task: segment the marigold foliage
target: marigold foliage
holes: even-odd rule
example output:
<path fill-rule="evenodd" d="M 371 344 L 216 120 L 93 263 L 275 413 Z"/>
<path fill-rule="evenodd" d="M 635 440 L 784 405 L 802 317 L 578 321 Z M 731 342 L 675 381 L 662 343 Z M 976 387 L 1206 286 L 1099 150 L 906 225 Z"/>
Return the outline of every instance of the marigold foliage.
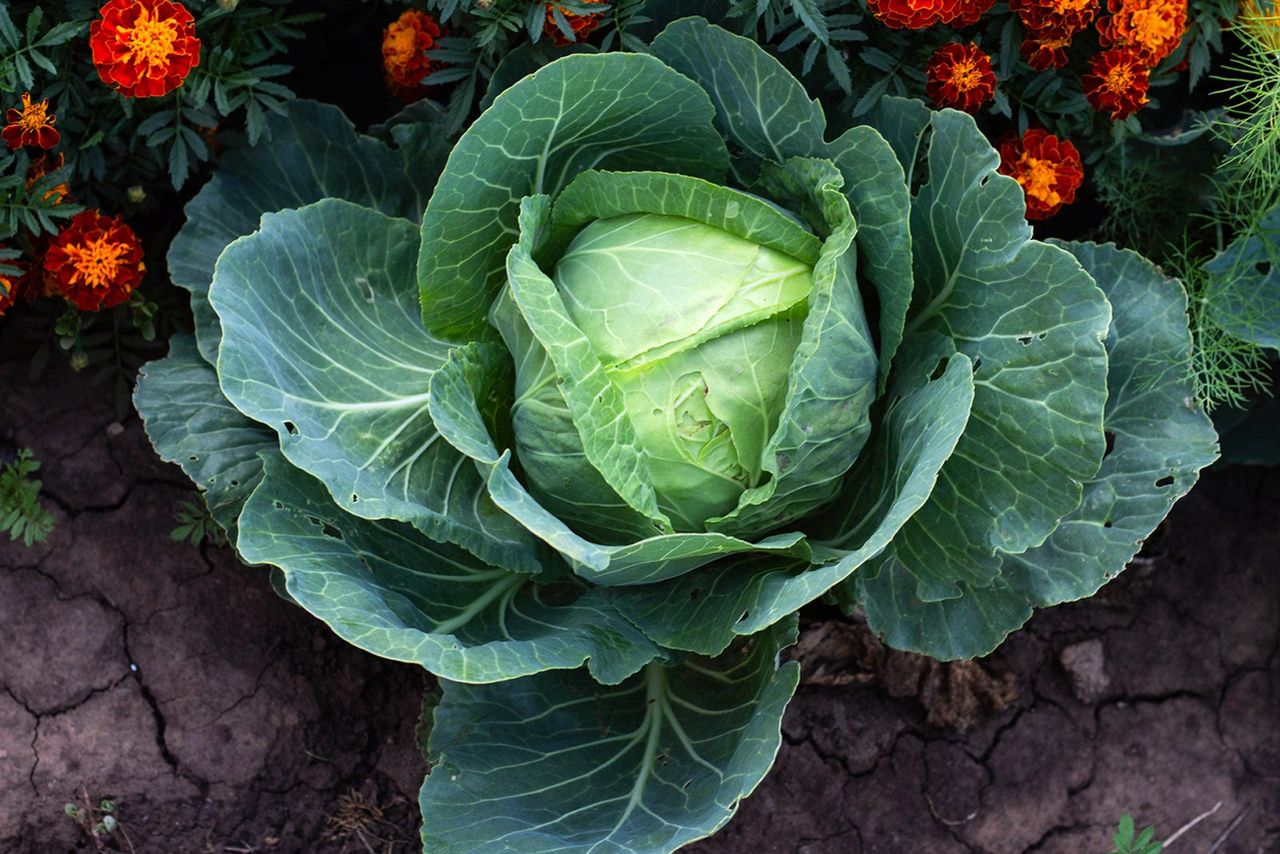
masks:
<path fill-rule="evenodd" d="M 562 47 L 585 40 L 600 24 L 603 13 L 589 14 L 576 13 L 562 5 L 547 2 L 544 29 L 545 34 L 551 38 L 556 45 Z M 606 0 L 583 0 L 584 4 L 603 4 Z"/>
<path fill-rule="evenodd" d="M 1115 48 L 1095 55 L 1090 62 L 1089 70 L 1081 78 L 1085 96 L 1092 107 L 1099 112 L 1105 112 L 1114 120 L 1124 119 L 1136 112 L 1148 103 L 1149 70 L 1143 55 L 1127 48 Z"/>
<path fill-rule="evenodd" d="M 21 97 L 21 109 L 7 109 L 5 120 L 6 124 L 0 135 L 12 151 L 25 146 L 37 146 L 46 150 L 55 147 L 60 139 L 60 134 L 54 126 L 56 119 L 49 111 L 48 99 L 33 101 L 30 92 L 25 92 Z"/>
<path fill-rule="evenodd" d="M 1026 198 L 1026 215 L 1028 220 L 1043 220 L 1057 213 L 1063 205 L 1072 203 L 1084 177 L 1083 165 L 1078 151 L 1070 141 L 1062 140 L 1042 129 L 1029 129 L 1021 137 L 1011 136 L 1002 141 L 999 150 L 1001 160 L 999 172 L 1014 178 L 1023 188 Z"/>
<path fill-rule="evenodd" d="M 984 104 L 991 100 L 995 94 L 996 79 L 989 56 L 973 43 L 963 45 L 952 43 L 941 46 L 934 54 L 926 68 L 927 79 L 926 92 L 935 105 L 941 108 L 953 108 L 974 114 Z"/>
<path fill-rule="evenodd" d="M 100 18 L 91 24 L 89 41 L 95 65 L 102 80 L 127 97 L 153 97 L 167 94 L 181 85 L 193 67 L 199 64 L 201 43 L 195 34 L 194 18 L 183 5 L 167 0 L 110 0 L 100 10 Z"/>
<path fill-rule="evenodd" d="M 394 97 L 406 103 L 419 99 L 427 92 L 422 80 L 440 65 L 427 55 L 436 45 L 436 40 L 447 34 L 433 16 L 419 10 L 407 9 L 384 30 L 381 48 L 386 85 Z"/>
<path fill-rule="evenodd" d="M 119 217 L 106 216 L 97 210 L 86 210 L 76 216 L 58 235 L 44 255 L 44 271 L 64 296 L 82 310 L 94 311 L 122 304 L 140 283 L 145 269 L 141 244 L 135 232 Z"/>

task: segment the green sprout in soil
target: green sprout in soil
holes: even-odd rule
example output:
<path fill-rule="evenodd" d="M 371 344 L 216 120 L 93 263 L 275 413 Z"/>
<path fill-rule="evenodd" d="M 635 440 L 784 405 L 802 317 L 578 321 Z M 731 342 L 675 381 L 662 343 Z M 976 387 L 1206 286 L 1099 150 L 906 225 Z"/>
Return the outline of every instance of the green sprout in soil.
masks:
<path fill-rule="evenodd" d="M 82 806 L 69 802 L 64 805 L 64 812 L 91 840 L 96 851 L 105 851 L 109 842 L 122 841 L 130 853 L 135 851 L 130 838 L 115 815 L 116 805 L 111 799 L 103 799 L 95 806 L 90 800 L 87 789 L 81 788 Z"/>
<path fill-rule="evenodd" d="M 30 478 L 41 466 L 31 450 L 25 448 L 18 450 L 15 462 L 0 464 L 0 533 L 7 533 L 12 541 L 20 540 L 28 547 L 44 541 L 53 528 L 54 518 L 40 504 L 38 498 L 43 481 Z"/>
<path fill-rule="evenodd" d="M 1159 854 L 1163 851 L 1164 843 L 1154 839 L 1154 827 L 1148 826 L 1135 836 L 1135 825 L 1132 816 L 1125 814 L 1120 818 L 1117 830 L 1112 839 L 1114 848 L 1109 854 Z"/>

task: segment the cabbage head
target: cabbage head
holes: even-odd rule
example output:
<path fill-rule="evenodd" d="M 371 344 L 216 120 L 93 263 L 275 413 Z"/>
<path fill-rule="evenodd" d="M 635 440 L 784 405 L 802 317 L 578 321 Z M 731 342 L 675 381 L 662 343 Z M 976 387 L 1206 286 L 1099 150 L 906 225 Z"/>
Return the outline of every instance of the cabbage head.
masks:
<path fill-rule="evenodd" d="M 1215 434 L 1184 381 L 1189 345 L 1183 289 L 1137 255 L 1111 246 L 1033 241 L 1017 183 L 997 173 L 998 157 L 968 116 L 890 97 L 838 134 L 797 80 L 757 45 L 693 18 L 670 24 L 645 54 L 572 54 L 511 83 L 451 148 L 426 104 L 364 137 L 335 109 L 299 100 L 268 120 L 271 144 L 228 154 L 214 179 L 192 201 L 168 260 L 173 279 L 191 291 L 197 329 L 144 371 L 135 399 L 157 449 L 193 477 L 245 562 L 270 566 L 278 589 L 345 639 L 376 655 L 419 664 L 438 677 L 443 696 L 431 715 L 422 845 L 430 852 L 667 852 L 716 831 L 764 776 L 778 749 L 780 718 L 799 676 L 778 654 L 796 639 L 798 608 L 818 599 L 858 608 L 890 644 L 950 660 L 986 654 L 1037 608 L 1090 595 L 1118 572 L 1216 453 Z"/>

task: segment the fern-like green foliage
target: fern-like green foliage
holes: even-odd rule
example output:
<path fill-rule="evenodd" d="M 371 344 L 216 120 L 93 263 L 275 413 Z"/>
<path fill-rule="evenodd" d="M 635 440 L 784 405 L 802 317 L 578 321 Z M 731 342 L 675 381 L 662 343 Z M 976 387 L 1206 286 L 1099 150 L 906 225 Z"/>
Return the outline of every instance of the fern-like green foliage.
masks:
<path fill-rule="evenodd" d="M 41 466 L 31 449 L 19 449 L 13 462 L 0 464 L 0 533 L 7 533 L 12 541 L 21 540 L 26 547 L 44 541 L 53 528 L 54 519 L 40 504 L 38 496 L 43 482 L 31 477 Z"/>
<path fill-rule="evenodd" d="M 1244 408 L 1252 398 L 1268 391 L 1269 362 L 1266 352 L 1257 345 L 1231 334 L 1216 321 L 1212 313 L 1213 297 L 1221 283 L 1204 268 L 1205 253 L 1194 245 L 1185 244 L 1167 256 L 1166 270 L 1183 282 L 1188 294 L 1188 318 L 1195 340 L 1188 369 L 1199 402 L 1208 412 L 1221 407 Z"/>
<path fill-rule="evenodd" d="M 1247 27 L 1238 27 L 1236 33 L 1241 42 L 1240 49 L 1232 52 L 1217 77 L 1229 105 L 1227 115 L 1215 127 L 1229 147 L 1229 152 L 1219 165 L 1216 178 L 1218 186 L 1218 219 L 1237 232 L 1246 232 L 1254 228 L 1262 216 L 1280 201 L 1280 51 L 1267 42 L 1280 36 L 1280 21 L 1272 37 Z"/>
<path fill-rule="evenodd" d="M 225 530 L 214 520 L 202 496 L 185 500 L 181 503 L 175 516 L 179 524 L 170 533 L 170 538 L 175 541 L 185 541 L 197 546 L 208 539 L 213 546 L 225 546 L 228 542 Z"/>

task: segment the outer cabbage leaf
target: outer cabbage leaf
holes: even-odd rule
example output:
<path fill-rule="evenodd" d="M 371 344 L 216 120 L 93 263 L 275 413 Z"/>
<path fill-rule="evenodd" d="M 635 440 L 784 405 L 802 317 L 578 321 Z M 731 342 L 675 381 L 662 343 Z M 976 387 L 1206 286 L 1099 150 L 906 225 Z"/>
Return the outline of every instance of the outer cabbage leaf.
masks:
<path fill-rule="evenodd" d="M 731 559 L 661 584 L 613 590 L 617 607 L 659 644 L 673 648 L 714 655 L 728 646 L 738 635 L 751 634 L 773 624 L 847 580 L 865 562 L 879 553 L 929 497 L 939 472 L 963 432 L 975 394 L 969 360 L 961 354 L 952 354 L 936 381 L 914 375 L 892 392 L 881 426 L 846 479 L 844 492 L 811 526 L 821 544 L 812 561 L 756 556 Z"/>
<path fill-rule="evenodd" d="M 521 199 L 533 195 L 557 195 L 577 173 L 593 168 L 625 170 L 656 168 L 719 181 L 728 166 L 724 143 L 712 125 L 713 111 L 704 91 L 650 56 L 636 54 L 578 55 L 559 60 L 504 90 L 457 142 L 424 215 L 418 273 L 424 323 L 436 334 L 458 341 L 470 340 L 483 332 L 488 308 L 506 280 L 505 255 L 514 243 Z"/>
<path fill-rule="evenodd" d="M 431 540 L 403 522 L 363 520 L 338 509 L 320 482 L 274 455 L 268 455 L 265 478 L 245 506 L 237 547 L 247 560 L 280 568 L 290 597 L 351 644 L 381 657 L 420 664 L 432 673 L 451 680 L 482 683 L 501 681 L 547 670 L 576 668 L 587 661 L 592 678 L 614 685 L 637 671 L 660 652 L 609 604 L 604 591 L 586 589 L 581 583 L 538 585 L 531 576 L 484 564 L 462 549 Z"/>
<path fill-rule="evenodd" d="M 844 177 L 844 191 L 858 223 L 857 246 L 863 274 L 879 293 L 880 384 L 883 389 L 899 343 L 912 290 L 911 234 L 908 228 L 910 200 L 902 169 L 892 148 L 873 128 L 854 127 L 832 142 L 825 141 L 826 121 L 819 103 L 810 99 L 798 80 L 755 42 L 711 25 L 699 17 L 672 22 L 652 43 L 653 54 L 700 84 L 715 105 L 717 127 L 742 153 L 734 165 L 742 183 L 749 184 L 764 160 L 780 163 L 791 157 L 826 158 L 835 163 Z"/>
<path fill-rule="evenodd" d="M 1177 281 L 1166 279 L 1148 262 L 1133 253 L 1091 244 L 1059 244 L 1078 259 L 1108 297 L 1114 311 L 1106 341 L 1109 358 L 1105 428 L 1114 440 L 1097 473 L 1084 487 L 1082 502 L 1039 547 L 1003 558 L 1000 574 L 986 587 L 962 582 L 963 596 L 938 602 L 919 601 L 913 576 L 892 556 L 880 565 L 878 576 L 862 576 L 860 586 L 869 622 L 893 646 L 916 650 L 941 659 L 967 658 L 987 653 L 1030 617 L 1031 609 L 1089 596 L 1120 572 L 1177 500 L 1193 486 L 1199 471 L 1217 456 L 1215 436 L 1210 420 L 1195 406 L 1184 368 L 1190 351 L 1185 295 Z"/>
<path fill-rule="evenodd" d="M 418 233 L 415 224 L 332 198 L 298 210 L 264 215 L 259 231 L 230 245 L 219 259 L 210 297 L 225 330 L 217 368 L 222 390 L 239 410 L 276 430 L 286 459 L 324 482 L 340 507 L 360 517 L 405 520 L 432 537 L 462 545 L 487 561 L 518 571 L 536 571 L 543 566 L 535 540 L 488 500 L 477 471 L 437 433 L 428 413 L 429 381 L 447 356 L 447 346 L 430 336 L 421 326 L 412 285 Z"/>
<path fill-rule="evenodd" d="M 604 689 L 580 672 L 557 672 L 528 677 L 495 687 L 444 683 L 444 697 L 435 711 L 427 756 L 432 769 L 421 792 L 423 849 L 436 854 L 484 852 L 665 852 L 707 836 L 724 824 L 767 772 L 779 748 L 781 715 L 799 680 L 799 666 L 794 662 L 778 666 L 778 651 L 796 640 L 794 618 L 711 660 L 692 659 L 670 667 L 655 663 L 619 686 Z"/>
<path fill-rule="evenodd" d="M 337 107 L 306 100 L 289 100 L 281 113 L 270 113 L 263 123 L 270 144 L 230 150 L 220 158 L 218 171 L 185 208 L 186 223 L 173 241 L 166 259 L 172 281 L 190 292 L 200 354 L 212 364 L 216 359 L 220 333 L 217 317 L 207 302 L 217 257 L 230 242 L 256 230 L 263 213 L 299 207 L 327 198 L 340 198 L 393 215 L 418 220 L 443 163 L 442 152 L 434 140 L 412 132 L 411 126 L 400 127 L 402 149 L 394 150 L 378 140 L 357 134 L 353 125 Z"/>
<path fill-rule="evenodd" d="M 243 415 L 222 395 L 214 368 L 199 355 L 194 337 L 180 334 L 171 337 L 169 353 L 164 359 L 149 362 L 141 371 L 133 400 L 160 459 L 178 464 L 202 491 L 211 515 L 234 541 L 237 521 L 245 501 L 262 478 L 262 464 L 258 453 L 277 448 L 276 437 L 270 430 Z"/>
<path fill-rule="evenodd" d="M 1111 313 L 1105 297 L 1079 263 L 1064 250 L 1028 239 L 1022 191 L 1013 180 L 995 173 L 999 158 L 968 115 L 952 111 L 933 113 L 926 182 L 912 204 L 917 292 L 900 357 L 911 362 L 938 337 L 949 339 L 974 362 L 976 391 L 971 420 L 928 503 L 907 524 L 880 561 L 916 578 L 916 598 L 934 602 L 963 596 L 961 585 L 988 586 L 999 572 L 1000 553 L 1018 553 L 1042 543 L 1065 515 L 1079 505 L 1082 485 L 1097 472 L 1104 448 L 1102 417 L 1106 394 L 1106 355 L 1103 341 Z"/>

